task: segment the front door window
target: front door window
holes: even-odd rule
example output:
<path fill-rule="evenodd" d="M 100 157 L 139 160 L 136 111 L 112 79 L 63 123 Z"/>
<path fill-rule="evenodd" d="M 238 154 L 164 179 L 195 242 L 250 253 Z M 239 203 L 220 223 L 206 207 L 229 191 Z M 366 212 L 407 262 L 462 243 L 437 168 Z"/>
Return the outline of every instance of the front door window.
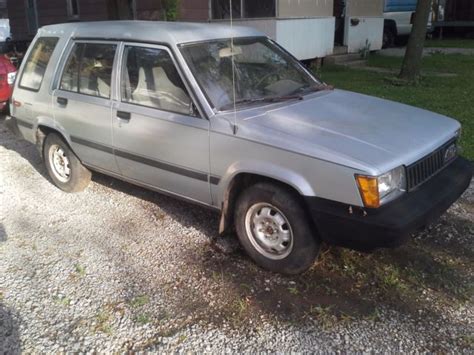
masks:
<path fill-rule="evenodd" d="M 191 99 L 169 53 L 164 49 L 129 46 L 125 46 L 124 61 L 122 72 L 122 102 L 129 103 L 149 107 L 171 112 L 187 115 L 192 114 L 191 105 Z"/>

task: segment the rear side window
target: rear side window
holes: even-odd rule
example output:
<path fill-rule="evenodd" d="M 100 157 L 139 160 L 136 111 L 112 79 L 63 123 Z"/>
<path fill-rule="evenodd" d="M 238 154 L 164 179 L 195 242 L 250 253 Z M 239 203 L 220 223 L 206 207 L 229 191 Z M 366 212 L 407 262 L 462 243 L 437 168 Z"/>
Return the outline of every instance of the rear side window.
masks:
<path fill-rule="evenodd" d="M 20 87 L 31 90 L 36 91 L 40 89 L 47 67 L 53 52 L 59 39 L 54 37 L 42 37 L 36 41 L 29 57 L 28 58 L 23 71 L 20 82 Z"/>
<path fill-rule="evenodd" d="M 60 86 L 61 90 L 69 91 L 104 98 L 110 98 L 111 90 L 112 73 L 116 48 L 116 44 L 84 43 L 76 43 L 70 54 L 62 75 Z"/>

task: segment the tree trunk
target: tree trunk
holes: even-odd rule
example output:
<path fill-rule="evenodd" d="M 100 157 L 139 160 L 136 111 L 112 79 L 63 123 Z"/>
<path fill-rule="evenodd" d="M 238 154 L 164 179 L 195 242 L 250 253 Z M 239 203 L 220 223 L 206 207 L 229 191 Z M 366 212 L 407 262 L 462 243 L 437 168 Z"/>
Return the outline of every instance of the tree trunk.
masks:
<path fill-rule="evenodd" d="M 402 79 L 409 81 L 415 81 L 419 78 L 421 67 L 424 43 L 425 41 L 429 16 L 431 8 L 431 4 L 432 0 L 418 0 L 412 28 L 405 55 L 401 71 L 399 77 Z"/>

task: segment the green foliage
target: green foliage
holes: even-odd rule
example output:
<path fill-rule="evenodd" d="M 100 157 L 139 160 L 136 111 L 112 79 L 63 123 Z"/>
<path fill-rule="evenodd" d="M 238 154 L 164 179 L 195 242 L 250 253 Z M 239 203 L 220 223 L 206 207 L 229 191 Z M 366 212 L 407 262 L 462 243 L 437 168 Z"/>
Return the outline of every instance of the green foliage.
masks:
<path fill-rule="evenodd" d="M 239 296 L 230 304 L 230 308 L 229 310 L 231 314 L 229 318 L 234 324 L 238 324 L 247 319 L 250 308 L 249 300 L 245 297 L 243 296 Z"/>
<path fill-rule="evenodd" d="M 96 325 L 95 329 L 97 332 L 101 332 L 110 335 L 112 334 L 112 325 L 111 327 L 112 316 L 108 311 L 104 310 L 100 310 L 98 314 L 96 316 Z"/>
<path fill-rule="evenodd" d="M 380 287 L 382 287 L 385 291 L 396 290 L 403 291 L 407 289 L 407 288 L 402 278 L 398 269 L 393 265 L 386 265 L 382 266 L 375 267 L 374 273 Z"/>
<path fill-rule="evenodd" d="M 425 47 L 428 48 L 474 48 L 474 40 L 472 39 L 441 39 L 443 40 L 437 39 L 433 39 L 431 40 L 427 40 L 425 43 Z"/>
<path fill-rule="evenodd" d="M 86 271 L 85 267 L 79 264 L 75 264 L 74 269 L 75 267 L 75 271 L 78 276 L 83 277 L 86 275 Z"/>
<path fill-rule="evenodd" d="M 149 297 L 145 295 L 140 295 L 142 296 L 135 297 L 135 298 L 131 300 L 130 305 L 135 308 L 141 307 L 149 303 Z"/>
<path fill-rule="evenodd" d="M 362 59 L 367 59 L 368 55 L 369 57 L 371 46 L 371 44 L 367 38 L 365 44 L 359 51 L 359 53 Z"/>
<path fill-rule="evenodd" d="M 162 0 L 163 16 L 163 20 L 166 21 L 177 21 L 177 20 L 179 16 L 180 0 Z"/>
<path fill-rule="evenodd" d="M 294 295 L 298 295 L 299 294 L 299 290 L 295 287 L 289 287 L 288 290 L 290 293 L 290 294 Z"/>
<path fill-rule="evenodd" d="M 136 322 L 141 325 L 145 325 L 151 322 L 151 318 L 149 314 L 147 313 L 142 313 L 144 314 L 139 314 L 135 319 Z"/>
<path fill-rule="evenodd" d="M 311 305 L 309 311 L 309 315 L 310 315 L 319 321 L 323 328 L 324 329 L 328 329 L 337 324 L 338 320 L 338 318 L 334 315 L 333 310 L 333 306 Z"/>
<path fill-rule="evenodd" d="M 71 302 L 71 299 L 69 297 L 65 296 L 54 296 L 53 298 L 55 302 L 64 306 L 69 306 Z"/>

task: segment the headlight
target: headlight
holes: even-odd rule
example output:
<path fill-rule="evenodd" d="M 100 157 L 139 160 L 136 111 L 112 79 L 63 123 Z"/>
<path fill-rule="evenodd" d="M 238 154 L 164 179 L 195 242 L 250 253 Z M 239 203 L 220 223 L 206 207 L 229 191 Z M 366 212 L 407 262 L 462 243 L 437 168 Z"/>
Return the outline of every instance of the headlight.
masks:
<path fill-rule="evenodd" d="M 17 72 L 11 72 L 13 73 L 8 73 L 7 77 L 7 81 L 9 85 L 13 85 L 15 81 Z"/>
<path fill-rule="evenodd" d="M 356 178 L 364 205 L 369 208 L 377 208 L 401 195 L 406 189 L 406 184 L 405 167 L 401 166 L 389 172 L 376 177 L 360 175 L 356 175 Z"/>
<path fill-rule="evenodd" d="M 455 136 L 457 139 L 460 139 L 462 135 L 462 128 L 460 128 L 456 131 Z"/>

